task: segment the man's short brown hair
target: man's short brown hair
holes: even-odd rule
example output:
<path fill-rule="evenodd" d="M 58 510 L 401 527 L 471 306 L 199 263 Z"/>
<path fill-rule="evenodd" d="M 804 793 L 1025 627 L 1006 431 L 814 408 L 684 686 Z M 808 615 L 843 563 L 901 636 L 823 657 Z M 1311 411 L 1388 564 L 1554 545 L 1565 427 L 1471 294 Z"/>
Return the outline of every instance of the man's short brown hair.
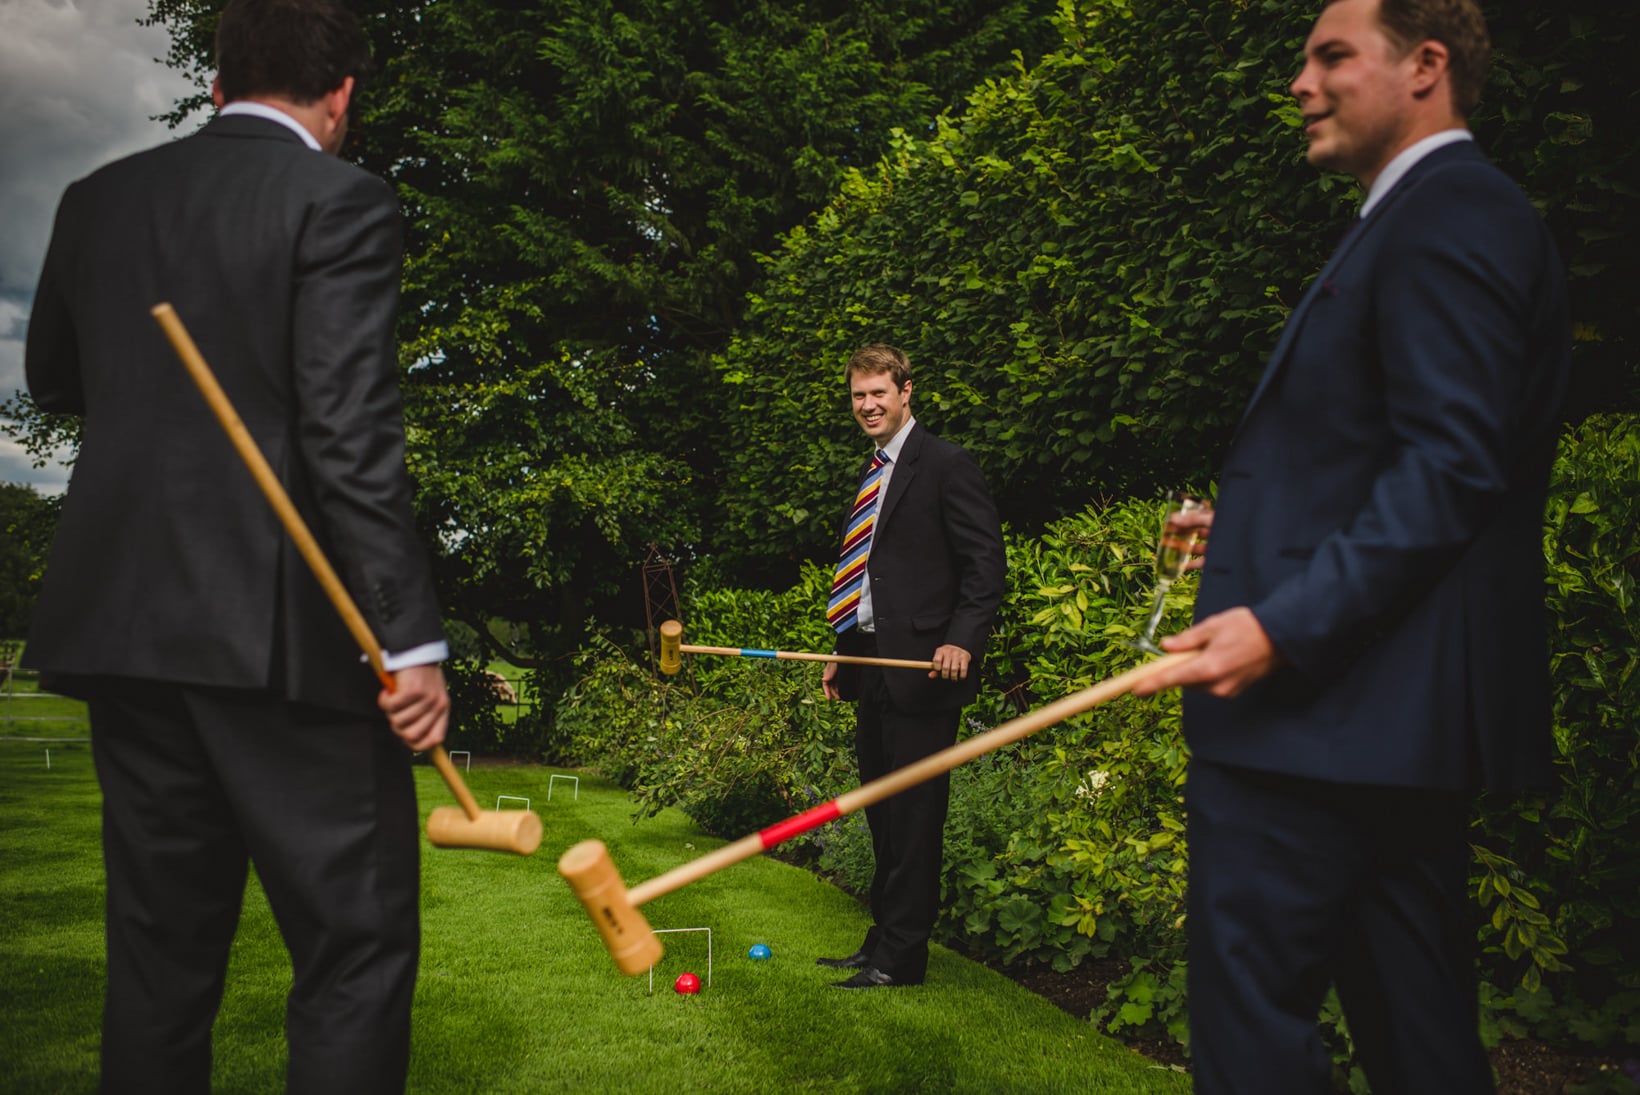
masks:
<path fill-rule="evenodd" d="M 1480 100 L 1487 73 L 1490 53 L 1490 41 L 1484 17 L 1476 0 L 1379 0 L 1378 22 L 1393 44 L 1405 53 L 1424 41 L 1435 40 L 1446 46 L 1449 56 L 1448 70 L 1451 83 L 1454 109 L 1466 119 Z M 1339 1 L 1324 0 L 1323 8 Z"/>
<path fill-rule="evenodd" d="M 226 102 L 261 96 L 276 96 L 300 104 L 311 103 L 340 87 L 348 76 L 355 78 L 354 102 L 372 68 L 368 43 L 357 18 L 339 0 L 230 0 L 218 19 L 215 37 L 218 85 Z"/>
<path fill-rule="evenodd" d="M 896 347 L 875 343 L 862 346 L 852 354 L 845 369 L 845 383 L 849 383 L 856 372 L 871 375 L 886 373 L 890 375 L 897 389 L 903 389 L 911 379 L 911 366 L 907 355 Z"/>

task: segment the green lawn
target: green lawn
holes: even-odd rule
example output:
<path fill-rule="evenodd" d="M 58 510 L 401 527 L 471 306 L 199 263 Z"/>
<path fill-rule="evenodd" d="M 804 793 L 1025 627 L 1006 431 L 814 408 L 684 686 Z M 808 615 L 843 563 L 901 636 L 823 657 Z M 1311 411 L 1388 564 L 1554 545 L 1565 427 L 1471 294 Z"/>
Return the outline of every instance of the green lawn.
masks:
<path fill-rule="evenodd" d="M 712 983 L 693 998 L 672 992 L 673 979 L 686 969 L 707 978 L 706 937 L 700 933 L 662 935 L 668 951 L 653 979 L 622 977 L 554 866 L 561 850 L 590 835 L 604 839 L 629 886 L 717 846 L 674 811 L 636 825 L 620 789 L 583 773 L 577 801 L 572 785 L 560 778 L 547 802 L 549 768 L 478 766 L 466 775 L 479 804 L 491 808 L 500 794 L 527 797 L 545 822 L 546 838 L 534 857 L 425 848 L 424 937 L 409 1088 L 419 1092 L 1182 1092 L 1187 1078 L 1157 1067 L 983 966 L 936 947 L 924 987 L 856 993 L 828 988 L 837 975 L 813 964 L 816 955 L 848 953 L 864 929 L 863 913 L 852 899 L 801 870 L 764 858 L 739 864 L 644 907 L 653 928 L 711 927 Z M 0 1091 L 93 1091 L 102 976 L 98 795 L 88 745 L 53 746 L 49 771 L 39 746 L 0 742 L 0 924 Z M 275 1092 L 282 1089 L 282 1007 L 289 976 L 286 958 L 260 889 L 251 887 L 217 1031 L 216 1091 Z M 433 769 L 420 765 L 416 774 L 424 811 L 451 801 Z M 755 942 L 769 945 L 773 959 L 754 963 L 746 953 Z"/>

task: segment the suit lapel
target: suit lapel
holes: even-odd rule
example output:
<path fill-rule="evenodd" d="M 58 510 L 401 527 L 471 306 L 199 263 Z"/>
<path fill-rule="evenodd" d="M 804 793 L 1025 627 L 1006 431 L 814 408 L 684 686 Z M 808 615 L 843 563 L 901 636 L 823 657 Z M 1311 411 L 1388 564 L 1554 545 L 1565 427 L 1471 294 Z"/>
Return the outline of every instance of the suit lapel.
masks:
<path fill-rule="evenodd" d="M 1458 158 L 1466 152 L 1476 156 L 1480 154 L 1473 141 L 1464 141 L 1437 149 L 1415 164 L 1381 200 L 1368 216 L 1349 232 L 1310 285 L 1288 319 L 1238 424 L 1237 437 L 1260 400 L 1289 359 L 1293 345 L 1314 301 L 1322 292 L 1330 289 L 1333 275 L 1346 264 L 1351 254 L 1364 239 L 1381 224 L 1392 205 L 1415 185 L 1417 180 L 1442 161 Z"/>
<path fill-rule="evenodd" d="M 1288 359 L 1293 344 L 1306 319 L 1312 303 L 1325 286 L 1330 284 L 1331 275 L 1344 264 L 1350 253 L 1370 229 L 1374 217 L 1355 226 L 1342 242 L 1309 286 L 1287 321 L 1238 424 L 1237 434 Z"/>
<path fill-rule="evenodd" d="M 887 493 L 881 504 L 876 520 L 876 526 L 879 531 L 889 518 L 898 501 L 904 494 L 916 472 L 925 429 L 918 423 L 914 423 L 901 450 L 899 458 L 894 464 Z"/>

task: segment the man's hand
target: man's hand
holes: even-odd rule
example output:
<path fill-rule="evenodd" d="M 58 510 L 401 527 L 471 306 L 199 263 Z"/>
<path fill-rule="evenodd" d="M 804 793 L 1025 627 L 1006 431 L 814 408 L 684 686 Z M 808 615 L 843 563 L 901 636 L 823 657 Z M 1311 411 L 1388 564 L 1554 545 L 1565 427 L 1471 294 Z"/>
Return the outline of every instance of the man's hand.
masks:
<path fill-rule="evenodd" d="M 835 662 L 827 662 L 824 667 L 822 675 L 822 691 L 827 700 L 840 700 L 840 694 L 834 682 L 840 666 Z"/>
<path fill-rule="evenodd" d="M 391 691 L 383 690 L 378 696 L 378 703 L 387 716 L 391 728 L 412 750 L 423 751 L 442 743 L 446 735 L 450 703 L 441 668 L 436 664 L 406 667 L 394 674 L 395 688 Z"/>
<path fill-rule="evenodd" d="M 1199 651 L 1197 656 L 1176 667 L 1146 679 L 1132 689 L 1135 696 L 1146 696 L 1174 687 L 1197 688 L 1219 697 L 1233 697 L 1285 663 L 1250 609 L 1237 607 L 1207 618 L 1187 630 L 1160 640 L 1160 645 L 1171 653 L 1193 650 Z"/>
<path fill-rule="evenodd" d="M 950 644 L 940 646 L 934 652 L 932 658 L 933 668 L 929 673 L 929 679 L 939 678 L 950 681 L 962 680 L 966 678 L 971 660 L 971 655 L 966 649 Z"/>

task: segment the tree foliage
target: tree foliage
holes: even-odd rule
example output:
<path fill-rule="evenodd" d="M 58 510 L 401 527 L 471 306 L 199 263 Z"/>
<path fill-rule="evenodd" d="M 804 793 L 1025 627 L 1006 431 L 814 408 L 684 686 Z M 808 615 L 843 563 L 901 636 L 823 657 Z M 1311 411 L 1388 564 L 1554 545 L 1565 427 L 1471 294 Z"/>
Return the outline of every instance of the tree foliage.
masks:
<path fill-rule="evenodd" d="M 57 500 L 40 496 L 32 487 L 0 482 L 0 641 L 23 638 L 28 630 L 32 610 L 56 525 Z"/>
<path fill-rule="evenodd" d="M 712 475 L 723 429 L 705 356 L 726 343 L 759 270 L 754 257 L 828 197 L 841 171 L 876 160 L 893 126 L 920 128 L 1020 49 L 1033 56 L 1052 43 L 1051 0 L 909 0 L 730 3 L 711 0 L 547 0 L 434 0 L 406 5 L 369 0 L 359 3 L 380 67 L 355 140 L 358 160 L 396 183 L 408 222 L 402 337 L 419 512 L 440 546 L 441 585 L 451 614 L 477 624 L 490 615 L 531 621 L 538 645 L 561 651 L 637 563 L 647 542 L 686 546 L 697 538 L 703 477 Z M 152 18 L 173 31 L 172 66 L 206 72 L 218 0 L 152 0 Z"/>
<path fill-rule="evenodd" d="M 827 554 L 857 439 L 845 413 L 840 367 L 855 344 L 880 339 L 906 347 L 917 369 L 913 405 L 920 419 L 970 449 L 997 483 L 1005 519 L 1030 529 L 1097 496 L 1150 492 L 1161 481 L 1205 477 L 1215 466 L 1287 312 L 1324 259 L 1360 195 L 1348 178 L 1319 174 L 1304 162 L 1296 102 L 1287 91 L 1314 11 L 1291 0 L 1216 0 L 1190 5 L 1151 0 L 1064 3 L 1064 48 L 977 92 L 967 113 L 926 137 L 902 135 L 884 162 L 846 176 L 838 197 L 780 249 L 719 369 L 749 434 L 722 492 L 717 547 L 800 557 Z M 1640 38 L 1634 8 L 1595 21 L 1589 0 L 1553 9 L 1491 6 L 1499 57 L 1476 128 L 1481 141 L 1544 210 L 1568 263 L 1579 335 L 1577 413 L 1636 402 L 1636 317 L 1625 303 L 1636 265 L 1624 242 L 1640 228 L 1635 192 L 1636 93 L 1621 58 Z"/>

